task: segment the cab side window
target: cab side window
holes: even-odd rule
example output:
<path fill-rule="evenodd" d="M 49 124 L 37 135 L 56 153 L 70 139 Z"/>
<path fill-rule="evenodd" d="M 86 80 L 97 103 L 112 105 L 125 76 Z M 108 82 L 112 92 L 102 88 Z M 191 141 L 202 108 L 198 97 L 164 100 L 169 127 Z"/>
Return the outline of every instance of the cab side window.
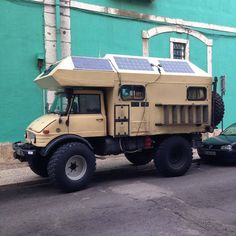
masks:
<path fill-rule="evenodd" d="M 100 114 L 101 112 L 100 94 L 81 94 L 76 96 L 72 105 L 71 109 L 71 113 L 74 114 Z"/>
<path fill-rule="evenodd" d="M 126 101 L 131 100 L 144 100 L 145 98 L 145 87 L 140 85 L 122 85 L 120 89 L 120 95 L 122 99 L 122 100 Z"/>

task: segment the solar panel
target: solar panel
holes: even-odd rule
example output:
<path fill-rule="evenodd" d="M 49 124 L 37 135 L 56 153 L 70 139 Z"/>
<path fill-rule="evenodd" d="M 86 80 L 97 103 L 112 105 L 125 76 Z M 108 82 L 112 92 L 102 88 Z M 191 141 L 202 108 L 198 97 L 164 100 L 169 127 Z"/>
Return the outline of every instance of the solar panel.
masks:
<path fill-rule="evenodd" d="M 173 61 L 167 60 L 159 60 L 160 63 L 162 67 L 165 72 L 182 73 L 194 73 L 194 72 L 190 66 L 186 61 L 175 61 L 171 60 Z"/>
<path fill-rule="evenodd" d="M 122 57 L 118 57 L 114 56 L 114 59 L 119 69 L 124 70 L 134 70 L 149 71 L 153 71 L 153 69 L 148 60 L 147 59 L 137 58 Z"/>
<path fill-rule="evenodd" d="M 92 70 L 109 71 L 113 71 L 112 67 L 110 63 L 107 59 L 90 58 L 82 57 L 72 57 L 72 60 L 75 67 L 75 69 L 84 70 Z"/>

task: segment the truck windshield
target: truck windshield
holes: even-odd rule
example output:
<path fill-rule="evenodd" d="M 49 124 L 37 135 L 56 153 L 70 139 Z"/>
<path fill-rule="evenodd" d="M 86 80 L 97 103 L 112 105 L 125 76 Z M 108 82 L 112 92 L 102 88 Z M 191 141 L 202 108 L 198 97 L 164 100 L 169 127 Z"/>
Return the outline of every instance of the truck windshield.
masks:
<path fill-rule="evenodd" d="M 69 105 L 71 101 L 72 97 L 71 95 L 63 93 L 61 93 L 56 95 L 54 100 L 49 110 L 49 113 L 53 113 L 57 114 L 66 115 L 69 109 Z"/>

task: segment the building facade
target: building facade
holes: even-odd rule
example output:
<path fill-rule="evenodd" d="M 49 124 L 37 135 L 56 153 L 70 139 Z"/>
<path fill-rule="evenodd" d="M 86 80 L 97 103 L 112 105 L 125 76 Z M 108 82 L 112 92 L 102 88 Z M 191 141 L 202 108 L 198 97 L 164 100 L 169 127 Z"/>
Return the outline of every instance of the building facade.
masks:
<path fill-rule="evenodd" d="M 225 97 L 226 111 L 224 122 L 225 126 L 235 121 L 236 111 L 233 106 L 236 102 L 236 60 L 234 56 L 236 52 L 236 19 L 235 15 L 236 1 L 232 0 L 225 1 L 219 0 L 168 0 L 80 0 L 1 0 L 0 5 L 0 40 L 1 44 L 0 51 L 1 58 L 0 71 L 1 116 L 0 142 L 11 142 L 23 139 L 24 130 L 31 121 L 44 113 L 46 103 L 52 103 L 53 93 L 40 90 L 33 82 L 34 78 L 46 67 L 65 56 L 74 55 L 102 57 L 106 54 L 121 54 L 170 58 L 187 59 L 214 76 L 226 76 L 226 93 Z"/>

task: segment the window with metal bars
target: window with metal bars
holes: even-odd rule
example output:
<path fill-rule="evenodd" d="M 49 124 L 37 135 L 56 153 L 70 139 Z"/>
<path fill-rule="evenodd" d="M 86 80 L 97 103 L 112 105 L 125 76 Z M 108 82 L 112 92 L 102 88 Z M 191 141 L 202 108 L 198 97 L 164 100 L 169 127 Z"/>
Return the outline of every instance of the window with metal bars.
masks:
<path fill-rule="evenodd" d="M 173 42 L 173 58 L 176 59 L 186 59 L 186 45 L 185 43 Z"/>

